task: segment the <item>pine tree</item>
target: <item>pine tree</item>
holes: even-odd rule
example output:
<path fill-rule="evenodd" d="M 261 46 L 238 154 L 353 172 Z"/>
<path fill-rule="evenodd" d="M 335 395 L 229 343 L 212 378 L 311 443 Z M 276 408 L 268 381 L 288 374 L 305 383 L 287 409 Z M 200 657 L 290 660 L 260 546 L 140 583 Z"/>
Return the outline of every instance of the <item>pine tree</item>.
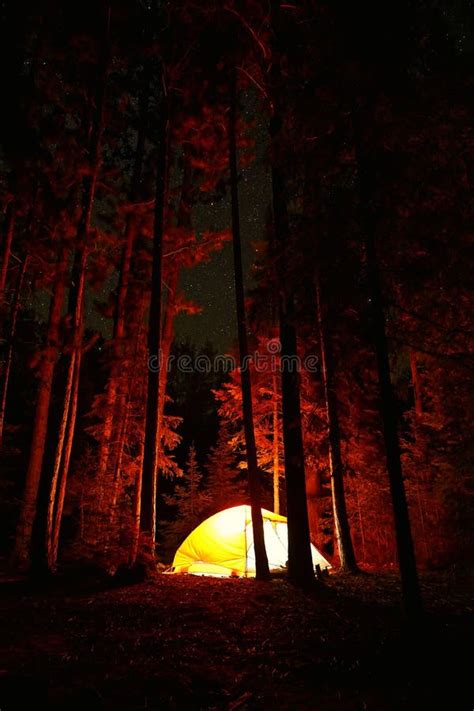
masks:
<path fill-rule="evenodd" d="M 197 525 L 205 518 L 211 499 L 209 493 L 202 488 L 202 482 L 203 476 L 197 461 L 195 445 L 191 444 L 185 470 L 183 484 L 179 483 L 175 487 L 173 495 L 168 495 L 164 497 L 167 505 L 175 507 L 175 519 L 164 527 L 167 544 L 175 549 Z"/>
<path fill-rule="evenodd" d="M 231 436 L 225 422 L 221 424 L 216 445 L 211 450 L 206 465 L 206 490 L 210 498 L 209 513 L 215 513 L 226 508 L 243 504 L 248 504 L 249 500 L 246 484 L 242 479 L 234 449 L 231 443 Z"/>

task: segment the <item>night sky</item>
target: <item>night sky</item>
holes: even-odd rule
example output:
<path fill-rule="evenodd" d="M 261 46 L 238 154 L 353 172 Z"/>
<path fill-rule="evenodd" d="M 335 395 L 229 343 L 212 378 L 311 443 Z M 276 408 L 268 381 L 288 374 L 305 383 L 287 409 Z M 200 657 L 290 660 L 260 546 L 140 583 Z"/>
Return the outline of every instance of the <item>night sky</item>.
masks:
<path fill-rule="evenodd" d="M 176 338 L 181 339 L 189 339 L 198 344 L 203 344 L 209 341 L 220 352 L 225 353 L 237 337 L 235 310 L 232 243 L 228 242 L 222 251 L 214 255 L 211 262 L 186 271 L 182 276 L 181 285 L 187 296 L 201 305 L 204 311 L 200 314 L 191 316 L 184 314 L 178 316 L 176 322 Z M 263 119 L 258 116 L 255 129 L 256 149 L 256 158 L 249 167 L 242 169 L 239 187 L 239 198 L 243 251 L 244 273 L 246 277 L 246 288 L 251 284 L 251 267 L 255 259 L 254 242 L 261 239 L 264 235 L 266 217 L 271 197 L 271 183 L 264 156 L 267 128 Z M 222 230 L 231 226 L 230 192 L 227 191 L 226 199 L 212 204 L 198 206 L 194 211 L 194 226 L 198 231 L 211 230 Z M 253 106 L 244 109 L 245 118 L 253 118 Z"/>

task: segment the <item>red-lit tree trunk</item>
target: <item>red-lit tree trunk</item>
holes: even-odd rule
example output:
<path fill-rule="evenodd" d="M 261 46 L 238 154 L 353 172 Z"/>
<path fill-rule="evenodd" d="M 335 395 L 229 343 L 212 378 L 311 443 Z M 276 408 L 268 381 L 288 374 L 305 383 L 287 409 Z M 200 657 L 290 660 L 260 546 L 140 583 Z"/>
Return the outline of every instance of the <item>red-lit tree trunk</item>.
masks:
<path fill-rule="evenodd" d="M 168 361 L 173 340 L 177 301 L 177 292 L 180 272 L 178 264 L 173 262 L 170 267 L 166 283 L 167 291 L 167 298 L 163 313 L 160 343 L 161 361 L 159 376 L 158 421 L 158 432 L 160 437 L 158 455 L 158 464 L 160 455 L 161 441 L 161 436 L 166 398 L 166 393 L 168 378 Z M 138 471 L 135 481 L 133 499 L 133 512 L 132 539 L 129 557 L 129 565 L 132 566 L 136 563 L 139 547 L 142 481 L 142 470 Z M 189 209 L 191 186 L 192 182 L 191 177 L 190 164 L 186 160 L 183 176 L 183 183 L 177 221 L 178 226 L 190 226 L 190 213 Z M 119 462 L 115 472 L 116 481 L 120 474 L 121 462 L 126 431 L 126 426 L 122 420 L 121 434 L 119 448 Z M 142 442 L 139 458 L 143 462 L 143 452 L 144 442 Z M 125 410 L 125 420 L 128 419 L 128 405 Z"/>
<path fill-rule="evenodd" d="M 79 389 L 81 370 L 82 356 L 96 342 L 97 337 L 92 338 L 86 346 L 82 348 L 83 322 L 79 329 L 78 346 L 74 349 L 69 366 L 64 398 L 62 415 L 54 461 L 53 470 L 48 493 L 48 502 L 46 516 L 46 547 L 47 569 L 51 572 L 55 571 L 57 560 L 61 524 L 74 439 L 79 397 Z M 83 321 L 83 314 L 80 320 Z"/>
<path fill-rule="evenodd" d="M 30 563 L 31 545 L 31 539 L 35 517 L 45 449 L 48 426 L 48 417 L 51 399 L 54 372 L 59 352 L 59 347 L 61 316 L 66 290 L 65 276 L 67 268 L 67 251 L 62 247 L 57 268 L 58 272 L 50 305 L 46 346 L 38 372 L 38 387 L 29 459 L 19 517 L 13 554 L 14 562 L 20 567 L 28 567 Z"/>
<path fill-rule="evenodd" d="M 0 407 L 0 449 L 2 445 L 5 417 L 11 367 L 13 356 L 14 342 L 18 317 L 20 309 L 22 289 L 24 283 L 24 279 L 29 261 L 29 257 L 27 254 L 23 260 L 18 277 L 15 289 L 15 294 L 12 306 L 10 320 L 10 325 L 8 339 L 8 347 L 2 375 L 2 381 Z"/>
<path fill-rule="evenodd" d="M 168 363 L 174 336 L 174 323 L 177 311 L 178 301 L 178 289 L 180 273 L 180 267 L 178 262 L 174 259 L 167 272 L 167 296 L 163 316 L 163 321 L 161 339 L 162 366 L 160 370 L 159 424 L 160 432 L 163 419 L 166 400 L 166 392 L 169 372 Z M 177 227 L 191 228 L 190 210 L 192 187 L 192 172 L 190 162 L 187 156 L 185 156 L 182 184 L 177 220 Z"/>
<path fill-rule="evenodd" d="M 147 345 L 148 359 L 147 398 L 145 420 L 145 433 L 143 467 L 141 490 L 140 525 L 145 555 L 150 553 L 154 556 L 156 528 L 156 507 L 158 464 L 160 436 L 159 427 L 160 349 L 162 296 L 162 267 L 166 181 L 167 153 L 167 98 L 164 91 L 164 77 L 162 68 L 159 80 L 161 94 L 158 107 L 158 155 L 156 172 L 155 208 L 154 219 L 151 287 Z"/>
<path fill-rule="evenodd" d="M 367 560 L 366 553 L 365 530 L 363 518 L 358 484 L 354 484 L 358 515 L 359 528 L 362 558 L 363 562 Z"/>
<path fill-rule="evenodd" d="M 116 407 L 118 380 L 121 370 L 120 362 L 125 334 L 126 322 L 126 303 L 130 278 L 131 261 L 137 232 L 136 216 L 131 211 L 127 215 L 124 233 L 124 242 L 122 251 L 114 317 L 113 339 L 114 343 L 111 372 L 106 389 L 106 400 L 103 432 L 99 446 L 97 480 L 106 485 L 104 480 L 110 461 L 114 459 L 111 447 L 114 430 L 121 431 L 122 425 L 120 418 L 120 406 Z M 139 122 L 133 170 L 130 189 L 130 201 L 134 203 L 139 197 L 140 187 L 145 149 L 145 144 L 149 98 L 149 84 L 147 80 L 141 97 Z"/>
<path fill-rule="evenodd" d="M 397 420 L 397 411 L 391 378 L 388 346 L 386 334 L 383 298 L 376 247 L 376 223 L 373 203 L 375 184 L 375 170 L 371 153 L 367 150 L 363 135 L 360 107 L 353 107 L 352 120 L 358 174 L 361 222 L 364 235 L 365 255 L 371 308 L 373 337 L 377 363 L 381 413 L 386 454 L 386 458 L 394 517 L 398 556 L 402 585 L 404 609 L 408 618 L 415 619 L 421 614 L 422 604 L 406 494 L 403 478 Z"/>
<path fill-rule="evenodd" d="M 251 378 L 248 360 L 249 356 L 245 308 L 240 229 L 240 221 L 238 197 L 238 177 L 236 139 L 236 81 L 235 70 L 232 70 L 229 121 L 229 156 L 231 187 L 234 270 L 239 346 L 243 417 L 249 487 L 256 566 L 256 577 L 261 580 L 269 577 L 268 561 L 265 546 L 263 522 L 261 507 L 260 486 L 253 417 Z"/>
<path fill-rule="evenodd" d="M 141 509 L 142 486 L 143 476 L 143 471 L 142 466 L 144 454 L 144 436 L 140 440 L 140 448 L 138 456 L 138 465 L 134 485 L 132 505 L 132 531 L 129 558 L 129 566 L 132 567 L 136 564 L 139 551 L 140 533 Z M 136 336 L 139 340 L 140 335 Z"/>
<path fill-rule="evenodd" d="M 14 234 L 16 212 L 14 199 L 12 198 L 9 202 L 6 209 L 4 221 L 4 235 L 3 246 L 0 264 L 0 301 L 3 299 L 7 281 L 8 268 L 10 259 L 12 242 Z"/>
<path fill-rule="evenodd" d="M 162 433 L 162 428 L 166 398 L 166 393 L 168 378 L 168 361 L 174 336 L 174 320 L 176 315 L 177 299 L 177 292 L 179 277 L 179 266 L 173 262 L 170 268 L 166 284 L 167 290 L 167 298 L 163 313 L 160 344 L 161 362 L 159 377 L 158 422 L 158 432 Z M 120 409 L 117 419 L 118 423 L 118 452 L 114 470 L 114 485 L 113 508 L 116 503 L 121 473 L 121 469 L 127 426 L 130 397 L 130 388 L 134 381 L 133 374 L 129 382 L 129 386 L 124 407 Z M 130 565 L 135 564 L 138 550 L 140 501 L 137 497 L 136 492 L 141 489 L 141 475 L 138 475 L 135 485 L 133 502 L 134 512 L 134 527 L 132 535 L 132 543 L 129 561 Z M 183 203 L 188 201 L 189 186 L 184 187 L 187 182 L 185 177 L 178 216 L 178 226 L 189 226 L 188 210 Z M 138 310 L 141 314 L 143 306 Z M 161 433 L 159 456 L 161 448 Z M 111 522 L 115 514 L 113 512 Z"/>
<path fill-rule="evenodd" d="M 77 288 L 72 295 L 73 311 L 72 350 L 68 365 L 62 412 L 55 453 L 52 476 L 49 485 L 46 518 L 46 566 L 48 570 L 54 571 L 56 566 L 60 527 L 70 461 L 74 437 L 79 391 L 79 385 L 82 356 L 82 342 L 84 325 L 83 318 L 87 257 L 87 248 L 84 240 L 79 256 L 79 261 L 75 264 L 73 281 Z M 81 218 L 90 220 L 91 212 L 86 217 Z M 90 197 L 86 197 L 87 204 Z"/>
<path fill-rule="evenodd" d="M 423 406 L 421 385 L 417 360 L 415 351 L 411 348 L 409 350 L 409 358 L 414 401 L 415 411 L 416 417 L 419 418 L 423 415 Z"/>
<path fill-rule="evenodd" d="M 273 149 L 272 164 L 272 190 L 275 239 L 278 251 L 279 299 L 279 310 L 281 357 L 282 401 L 288 529 L 288 571 L 290 579 L 299 585 L 306 585 L 314 580 L 307 506 L 304 455 L 300 401 L 300 378 L 297 366 L 297 337 L 295 325 L 295 312 L 294 297 L 286 282 L 286 259 L 290 257 L 289 252 L 290 233 L 288 220 L 286 187 L 280 158 L 278 154 L 282 127 L 282 109 L 280 97 L 283 89 L 280 61 L 281 46 L 280 31 L 280 1 L 271 0 L 271 21 L 273 33 L 273 53 L 270 77 L 273 107 L 270 129 Z"/>
<path fill-rule="evenodd" d="M 335 391 L 334 362 L 331 333 L 327 321 L 327 313 L 323 313 L 323 306 L 321 300 L 321 285 L 319 275 L 315 279 L 315 286 L 321 358 L 321 367 L 328 427 L 330 477 L 335 531 L 341 571 L 356 573 L 358 569 L 353 546 L 347 512 L 343 473 L 337 396 Z"/>
<path fill-rule="evenodd" d="M 420 438 L 419 422 L 423 416 L 423 409 L 422 390 L 416 354 L 413 348 L 409 348 L 409 360 L 413 393 L 415 414 L 412 423 L 412 429 L 415 442 L 418 443 Z M 423 496 L 423 489 L 426 484 L 425 478 L 423 475 L 423 468 L 417 474 L 414 484 L 418 509 L 422 542 L 425 555 L 427 557 L 429 548 L 426 533 L 426 526 L 425 521 L 426 517 Z"/>
<path fill-rule="evenodd" d="M 73 357 L 72 378 L 70 390 L 66 395 L 69 405 L 67 409 L 68 415 L 66 434 L 63 445 L 60 471 L 55 483 L 55 490 L 56 496 L 54 501 L 50 493 L 48 504 L 47 561 L 49 571 L 55 571 L 57 561 L 60 531 L 72 450 L 73 445 L 77 413 L 82 354 L 77 350 Z M 50 516 L 54 513 L 52 531 L 50 527 Z M 55 503 L 54 512 L 50 509 Z"/>
<path fill-rule="evenodd" d="M 127 431 L 129 420 L 133 394 L 137 380 L 137 371 L 135 365 L 138 359 L 142 329 L 141 323 L 143 318 L 145 303 L 143 296 L 139 301 L 137 308 L 137 327 L 135 339 L 135 346 L 133 356 L 133 362 L 129 369 L 127 386 L 125 396 L 119 399 L 121 406 L 117 418 L 118 423 L 117 438 L 117 456 L 115 460 L 112 484 L 112 491 L 110 521 L 110 530 L 112 531 L 115 518 L 119 493 L 122 468 L 123 457 L 125 450 Z M 139 517 L 137 520 L 134 514 L 133 535 L 133 541 L 136 541 L 138 546 L 139 532 Z M 141 488 L 141 473 L 142 455 L 140 459 L 139 473 L 136 478 L 140 480 L 140 490 Z"/>
<path fill-rule="evenodd" d="M 70 293 L 70 312 L 72 316 L 72 351 L 68 366 L 66 387 L 63 403 L 63 411 L 52 476 L 50 481 L 46 519 L 46 563 L 48 570 L 52 571 L 56 568 L 61 523 L 76 423 L 82 355 L 82 343 L 84 327 L 84 303 L 86 284 L 86 273 L 89 245 L 89 235 L 101 161 L 101 145 L 103 133 L 109 57 L 110 5 L 106 4 L 105 9 L 105 22 L 100 71 L 94 104 L 95 106 L 89 150 L 90 174 L 83 180 L 82 205 L 76 240 L 78 246 L 75 257 L 72 282 L 74 286 Z"/>
<path fill-rule="evenodd" d="M 125 395 L 122 394 L 118 401 L 116 436 L 117 440 L 117 453 L 114 461 L 109 526 L 107 537 L 107 547 L 112 534 L 118 510 L 123 459 L 125 451 L 131 410 L 133 403 L 133 395 L 137 383 L 138 373 L 136 366 L 139 358 L 140 346 L 142 335 L 142 324 L 145 308 L 145 298 L 143 294 L 137 303 L 135 343 L 132 362 L 129 366 L 128 381 Z M 132 567 L 136 562 L 139 546 L 142 472 L 144 436 L 140 438 L 140 449 L 137 459 L 137 473 L 135 478 L 132 502 L 132 518 L 131 541 L 128 562 Z"/>
<path fill-rule="evenodd" d="M 144 451 L 144 437 L 140 443 L 140 451 L 138 457 L 139 465 L 139 469 L 137 473 L 134 486 L 132 510 L 133 524 L 132 536 L 129 560 L 129 567 L 132 567 L 136 564 L 139 550 L 140 534 L 141 508 L 142 484 L 142 469 L 140 465 L 143 461 Z"/>
<path fill-rule="evenodd" d="M 174 330 L 174 321 L 176 313 L 177 299 L 177 292 L 179 277 L 179 270 L 178 266 L 174 264 L 171 268 L 167 282 L 167 297 L 163 315 L 163 325 L 161 335 L 161 342 L 162 366 L 160 370 L 160 386 L 159 409 L 159 427 L 161 432 L 166 398 L 166 391 L 168 379 L 168 362 L 173 340 Z"/>
<path fill-rule="evenodd" d="M 131 392 L 135 379 L 131 377 L 128 391 L 125 399 L 123 416 L 121 418 L 120 427 L 120 431 L 118 432 L 117 453 L 116 463 L 112 483 L 112 493 L 110 505 L 110 532 L 112 532 L 113 527 L 116 517 L 120 486 L 120 480 L 122 468 L 123 457 L 125 449 L 127 429 L 129 420 L 130 406 L 130 398 Z"/>
<path fill-rule="evenodd" d="M 273 374 L 272 382 L 273 388 L 272 418 L 273 456 L 273 502 L 274 512 L 278 514 L 280 513 L 280 496 L 279 492 L 280 486 L 280 479 L 279 446 L 279 423 L 278 400 L 278 387 L 276 374 Z"/>
<path fill-rule="evenodd" d="M 53 550 L 53 544 L 56 502 L 58 486 L 62 472 L 62 464 L 68 430 L 69 416 L 74 385 L 76 352 L 73 352 L 68 367 L 67 376 L 64 393 L 63 405 L 58 432 L 51 479 L 48 490 L 48 496 L 46 514 L 46 536 L 45 540 L 46 552 L 46 568 L 53 569 L 55 565 Z"/>

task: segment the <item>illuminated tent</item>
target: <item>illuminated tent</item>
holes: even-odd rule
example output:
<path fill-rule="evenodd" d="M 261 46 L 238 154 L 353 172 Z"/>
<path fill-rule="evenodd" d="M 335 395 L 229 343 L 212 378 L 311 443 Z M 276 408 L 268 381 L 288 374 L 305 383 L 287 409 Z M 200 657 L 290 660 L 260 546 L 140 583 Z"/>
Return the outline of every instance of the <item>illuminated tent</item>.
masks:
<path fill-rule="evenodd" d="M 202 522 L 185 540 L 178 549 L 174 558 L 171 573 L 186 573 L 202 575 L 255 577 L 255 557 L 250 506 L 241 505 L 221 511 Z M 288 558 L 287 527 L 287 519 L 262 508 L 265 542 L 270 570 L 280 570 L 285 568 Z M 319 564 L 321 568 L 331 567 L 329 563 L 312 544 L 313 565 Z"/>

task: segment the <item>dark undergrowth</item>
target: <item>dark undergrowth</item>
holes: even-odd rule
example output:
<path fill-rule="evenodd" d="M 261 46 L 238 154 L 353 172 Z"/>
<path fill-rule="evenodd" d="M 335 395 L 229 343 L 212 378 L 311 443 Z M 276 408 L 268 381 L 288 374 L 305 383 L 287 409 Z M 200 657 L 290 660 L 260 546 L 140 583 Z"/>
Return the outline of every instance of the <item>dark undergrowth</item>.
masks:
<path fill-rule="evenodd" d="M 3 581 L 0 591 L 2 633 L 0 655 L 0 710 L 33 708 L 70 709 L 272 709 L 315 709 L 322 711 L 425 709 L 473 709 L 471 645 L 473 637 L 472 611 L 469 585 L 445 574 L 423 579 L 427 614 L 423 627 L 415 631 L 400 623 L 398 580 L 391 575 L 330 576 L 322 591 L 299 592 L 281 578 L 260 584 L 252 580 L 159 575 L 154 581 L 123 585 L 87 576 L 62 578 L 36 585 L 23 581 Z"/>

